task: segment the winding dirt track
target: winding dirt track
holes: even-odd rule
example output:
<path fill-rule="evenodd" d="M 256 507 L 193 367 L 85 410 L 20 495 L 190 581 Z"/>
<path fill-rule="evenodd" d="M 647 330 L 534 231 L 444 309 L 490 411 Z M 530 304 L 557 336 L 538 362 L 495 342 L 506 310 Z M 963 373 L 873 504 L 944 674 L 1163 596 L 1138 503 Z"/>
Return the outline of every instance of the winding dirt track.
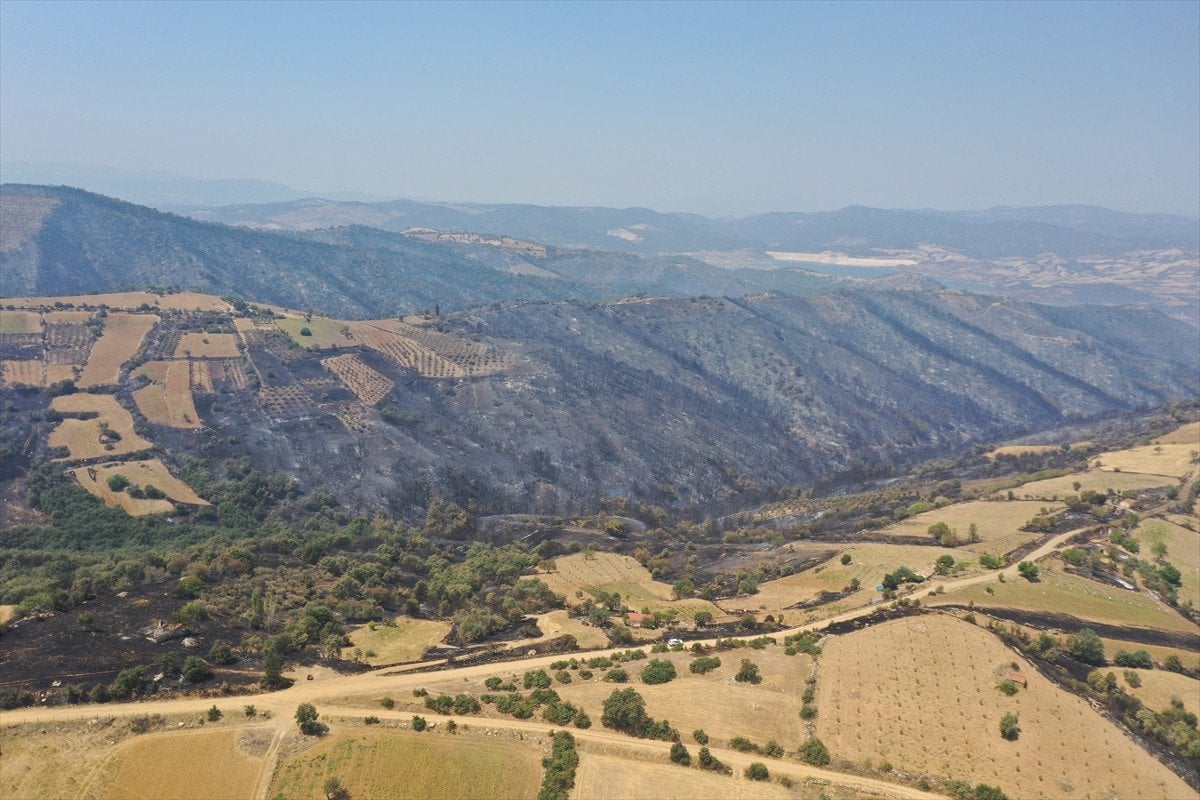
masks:
<path fill-rule="evenodd" d="M 374 693 L 406 693 L 435 679 L 439 681 L 488 677 L 500 669 L 524 670 L 547 666 L 564 656 L 556 654 L 504 662 L 450 668 L 432 673 L 414 671 L 418 668 L 445 663 L 438 661 L 399 667 L 387 667 L 356 675 L 328 677 L 313 681 L 299 680 L 291 687 L 281 691 L 231 697 L 226 701 L 231 707 L 250 703 L 274 715 L 276 734 L 255 794 L 258 799 L 267 797 L 282 736 L 293 728 L 292 713 L 300 702 L 315 703 L 325 719 L 362 717 L 364 709 L 329 705 L 329 701 L 350 695 Z M 48 723 L 104 717 L 116 717 L 155 714 L 169 715 L 202 713 L 215 703 L 213 698 L 204 697 L 114 704 L 28 708 L 0 713 L 0 728 L 30 723 Z M 901 785 L 814 767 L 792 761 L 771 761 L 770 770 L 796 778 L 825 780 L 861 792 L 875 793 L 900 800 L 923 800 L 940 796 Z M 572 731 L 584 748 L 600 747 L 665 757 L 670 744 L 633 738 L 604 730 L 590 729 Z M 534 721 L 503 718 L 459 717 L 460 723 L 478 728 L 548 734 L 554 727 Z M 964 577 L 928 581 L 922 588 L 950 590 L 997 581 L 997 572 L 1016 578 L 1016 569 L 1013 565 L 1003 570 Z M 819 630 L 832 623 L 856 619 L 877 612 L 880 606 L 867 606 L 775 634 L 780 638 L 795 632 Z M 1054 536 L 1026 556 L 1026 560 L 1038 560 L 1054 552 L 1083 529 Z M 753 756 L 719 748 L 713 754 L 739 771 L 753 760 Z M 381 718 L 406 719 L 409 714 L 379 710 L 371 711 Z M 581 658 L 612 652 L 612 647 L 571 654 Z"/>

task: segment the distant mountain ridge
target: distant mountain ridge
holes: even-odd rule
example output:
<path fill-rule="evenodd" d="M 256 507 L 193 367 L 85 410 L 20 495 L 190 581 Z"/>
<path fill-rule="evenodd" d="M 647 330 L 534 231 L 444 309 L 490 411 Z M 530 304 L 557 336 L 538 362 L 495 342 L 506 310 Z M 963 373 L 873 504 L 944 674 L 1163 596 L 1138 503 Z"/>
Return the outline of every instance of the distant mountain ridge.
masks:
<path fill-rule="evenodd" d="M 1129 214 L 1093 206 L 999 207 L 983 211 L 899 210 L 853 206 L 830 212 L 776 212 L 735 219 L 713 219 L 694 214 L 663 213 L 644 208 L 556 207 L 511 204 L 427 203 L 405 200 L 365 203 L 308 198 L 286 202 L 235 205 L 215 208 L 176 208 L 172 210 L 203 220 L 269 229 L 298 230 L 356 224 L 400 232 L 415 227 L 509 235 L 548 244 L 638 253 L 643 255 L 737 249 L 817 251 L 833 249 L 854 253 L 917 248 L 929 244 L 956 250 L 969 257 L 985 259 L 1051 253 L 1070 258 L 1140 249 L 1200 248 L 1200 220 L 1164 214 Z"/>

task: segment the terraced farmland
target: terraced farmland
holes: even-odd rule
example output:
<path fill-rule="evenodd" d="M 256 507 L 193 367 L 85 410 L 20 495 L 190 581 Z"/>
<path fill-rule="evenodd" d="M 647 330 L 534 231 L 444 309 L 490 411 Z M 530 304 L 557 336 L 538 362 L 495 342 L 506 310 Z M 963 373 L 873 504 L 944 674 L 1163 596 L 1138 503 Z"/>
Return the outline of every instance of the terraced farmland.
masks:
<path fill-rule="evenodd" d="M 119 379 L 121 368 L 139 349 L 146 335 L 159 321 L 159 317 L 152 314 L 132 314 L 112 313 L 105 318 L 104 332 L 94 345 L 77 384 L 80 389 L 106 385 L 115 385 Z"/>
<path fill-rule="evenodd" d="M 49 442 L 50 448 L 65 447 L 69 450 L 69 456 L 63 460 L 83 460 L 101 457 L 123 455 L 149 449 L 153 446 L 134 432 L 132 415 L 111 395 L 100 395 L 78 393 L 56 397 L 51 404 L 51 409 L 68 414 L 97 413 L 96 417 L 89 419 L 68 418 L 63 420 L 50 434 Z"/>
<path fill-rule="evenodd" d="M 386 398 L 395 385 L 393 381 L 365 364 L 357 355 L 345 354 L 322 359 L 321 363 L 338 377 L 362 402 L 374 406 Z"/>
<path fill-rule="evenodd" d="M 191 487 L 171 474 L 165 465 L 158 459 L 153 459 L 75 468 L 70 471 L 80 486 L 112 507 L 118 507 L 135 516 L 156 513 L 170 513 L 175 510 L 173 502 L 195 505 L 210 505 L 193 491 Z M 144 491 L 148 487 L 153 487 L 166 495 L 166 499 L 160 498 L 134 498 L 128 489 L 118 492 L 108 487 L 108 479 L 115 475 L 122 476 Z"/>

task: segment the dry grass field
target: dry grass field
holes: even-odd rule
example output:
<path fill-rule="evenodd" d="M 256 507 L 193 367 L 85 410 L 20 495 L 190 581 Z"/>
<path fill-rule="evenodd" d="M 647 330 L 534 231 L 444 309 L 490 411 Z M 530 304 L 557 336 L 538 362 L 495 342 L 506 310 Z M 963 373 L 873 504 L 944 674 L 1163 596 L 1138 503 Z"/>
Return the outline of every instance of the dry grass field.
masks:
<path fill-rule="evenodd" d="M 866 604 L 879 593 L 874 590 L 884 575 L 901 566 L 907 566 L 919 574 L 931 574 L 937 558 L 948 553 L 956 555 L 960 550 L 931 546 L 913 546 L 877 543 L 861 543 L 846 546 L 843 552 L 851 555 L 851 564 L 841 565 L 841 554 L 812 569 L 799 573 L 761 583 L 757 594 L 720 600 L 717 604 L 730 613 L 749 611 L 778 614 L 797 604 L 814 598 L 821 592 L 840 592 L 855 579 L 860 580 L 860 590 L 837 602 L 821 606 L 818 613 L 823 616 L 833 614 Z M 800 544 L 791 545 L 793 551 L 806 549 Z"/>
<path fill-rule="evenodd" d="M 45 385 L 45 374 L 44 363 L 39 359 L 25 359 L 23 360 L 0 360 L 0 376 L 4 385 L 12 386 L 21 385 L 41 387 Z"/>
<path fill-rule="evenodd" d="M 1010 445 L 998 447 L 986 454 L 989 458 L 995 458 L 999 456 L 1018 456 L 1030 454 L 1036 454 L 1049 453 L 1062 449 L 1056 445 L 1030 445 Z"/>
<path fill-rule="evenodd" d="M 202 424 L 194 403 L 191 388 L 191 362 L 184 360 L 174 360 L 167 362 L 149 362 L 138 370 L 139 374 L 144 374 L 154 382 L 133 392 L 134 399 L 140 412 L 152 423 L 180 429 L 201 428 Z"/>
<path fill-rule="evenodd" d="M 350 353 L 322 359 L 321 363 L 338 377 L 362 402 L 372 406 L 377 404 L 389 395 L 395 383 L 366 364 L 357 356 Z"/>
<path fill-rule="evenodd" d="M 1186 444 L 1196 448 L 1200 449 L 1200 422 L 1193 422 L 1181 426 L 1175 430 L 1163 436 L 1158 437 L 1154 442 L 1158 444 Z"/>
<path fill-rule="evenodd" d="M 911 517 L 880 531 L 883 536 L 906 536 L 929 537 L 928 528 L 939 522 L 945 522 L 963 542 L 967 541 L 970 525 L 975 522 L 980 542 L 954 549 L 953 554 L 959 550 L 1000 555 L 1018 548 L 1037 538 L 1035 534 L 1018 530 L 1044 509 L 1053 512 L 1064 507 L 1060 503 L 1035 501 L 972 501 L 955 504 Z"/>
<path fill-rule="evenodd" d="M 1063 572 L 1063 562 L 1055 558 L 1041 562 L 1042 571 L 1037 583 L 1015 578 L 1002 584 L 998 582 L 972 586 L 925 600 L 928 605 L 947 603 L 965 604 L 972 600 L 979 609 L 1000 608 L 1061 613 L 1106 624 L 1161 629 L 1196 633 L 1197 627 L 1168 606 L 1142 593 L 1112 586 Z"/>
<path fill-rule="evenodd" d="M 337 732 L 327 735 L 280 766 L 268 796 L 300 800 L 324 800 L 323 783 L 331 775 L 340 778 L 351 798 L 377 798 L 425 800 L 483 800 L 535 798 L 541 779 L 541 749 L 534 744 L 470 734 L 448 735 L 338 726 Z"/>
<path fill-rule="evenodd" d="M 175 353 L 176 358 L 190 357 L 195 358 L 235 358 L 240 356 L 237 335 L 228 333 L 207 333 L 190 332 L 182 334 Z"/>
<path fill-rule="evenodd" d="M 43 321 L 46 325 L 81 325 L 86 323 L 92 316 L 92 312 L 84 311 L 65 311 L 58 310 L 45 312 L 42 317 Z"/>
<path fill-rule="evenodd" d="M 200 293 L 184 292 L 162 295 L 145 292 L 122 292 L 104 294 L 2 298 L 2 304 L 25 308 L 51 307 L 60 302 L 68 305 L 94 307 L 105 306 L 111 309 L 136 310 L 144 304 L 159 309 L 189 311 L 228 311 L 233 310 L 226 302 L 215 296 Z"/>
<path fill-rule="evenodd" d="M 1168 647 L 1101 637 L 1106 653 L 1110 657 L 1119 650 L 1133 651 L 1143 649 L 1149 652 L 1156 663 L 1161 663 L 1170 655 L 1174 655 L 1179 658 L 1182 664 L 1187 668 L 1200 670 L 1200 652 Z M 1036 638 L 1038 631 L 1033 631 L 1031 635 Z"/>
<path fill-rule="evenodd" d="M 1114 669 L 1122 689 L 1141 700 L 1144 704 L 1157 711 L 1161 711 L 1169 707 L 1173 699 L 1178 699 L 1183 702 L 1186 709 L 1194 714 L 1200 712 L 1200 681 L 1185 675 L 1159 670 L 1135 670 L 1141 681 L 1141 687 L 1132 687 L 1121 677 L 1123 670 Z"/>
<path fill-rule="evenodd" d="M 833 639 L 826 644 L 819 674 L 817 732 L 834 757 L 877 766 L 886 761 L 901 771 L 920 772 L 998 785 L 1012 798 L 1193 798 L 1192 789 L 1082 700 L 1061 690 L 983 629 L 949 617 L 925 615 L 891 622 Z M 1028 688 L 1009 698 L 994 688 L 1015 659 L 1028 680 Z M 1010 711 L 1018 714 L 1021 732 L 1017 741 L 1006 741 L 999 734 L 999 718 Z"/>
<path fill-rule="evenodd" d="M 1119 493 L 1127 489 L 1140 490 L 1168 486 L 1177 482 L 1172 478 L 1129 472 L 1115 472 L 1097 469 L 1084 472 L 1025 484 L 1012 490 L 1017 498 L 1057 500 L 1084 490 L 1106 492 L 1111 489 Z M 1081 484 L 1079 489 L 1073 488 L 1076 482 Z M 1003 496 L 1006 492 L 999 492 L 996 496 Z"/>
<path fill-rule="evenodd" d="M 1094 467 L 1098 462 L 1102 470 L 1165 476 L 1182 479 L 1197 470 L 1197 466 L 1191 460 L 1200 449 L 1198 445 L 1189 443 L 1148 445 L 1125 450 L 1102 453 L 1089 459 Z"/>
<path fill-rule="evenodd" d="M 612 553 L 597 552 L 592 555 L 581 553 L 555 559 L 556 571 L 536 574 L 551 590 L 564 596 L 570 605 L 581 601 L 575 594 L 580 591 L 584 598 L 591 598 L 593 591 L 618 592 L 628 607 L 636 611 L 646 608 L 653 610 L 676 609 L 683 618 L 693 618 L 697 610 L 706 609 L 718 617 L 723 613 L 710 602 L 698 599 L 674 600 L 671 585 L 653 579 L 648 570 L 631 557 Z"/>
<path fill-rule="evenodd" d="M 60 800 L 64 798 L 82 798 L 99 800 L 102 789 L 89 791 L 85 788 L 98 782 L 89 778 L 101 772 L 101 762 L 130 735 L 126 727 L 117 725 L 92 725 L 84 722 L 50 726 L 30 725 L 0 728 L 0 797 L 15 800 Z"/>
<path fill-rule="evenodd" d="M 7 605 L 0 605 L 0 625 L 6 624 L 13 619 L 16 613 L 16 606 L 9 604 Z"/>
<path fill-rule="evenodd" d="M 725 798 L 729 800 L 788 800 L 806 795 L 797 795 L 777 783 L 751 782 L 739 774 L 724 776 L 693 767 L 686 769 L 663 761 L 658 763 L 619 758 L 585 751 L 580 757 L 575 787 L 571 792 L 572 800 L 686 800 L 700 800 L 710 798 Z M 694 760 L 698 748 L 685 736 Z"/>
<path fill-rule="evenodd" d="M 71 471 L 78 483 L 86 490 L 111 507 L 119 507 L 134 516 L 156 513 L 170 513 L 174 511 L 173 501 L 193 505 L 210 505 L 196 494 L 191 487 L 171 474 L 165 465 L 158 459 L 77 468 Z M 166 494 L 169 499 L 133 498 L 127 491 L 115 492 L 108 488 L 107 481 L 111 476 L 120 474 L 139 487 L 153 486 Z"/>
<path fill-rule="evenodd" d="M 426 650 L 439 644 L 450 632 L 451 626 L 449 622 L 417 619 L 398 615 L 393 626 L 378 624 L 373 631 L 366 625 L 355 628 L 350 634 L 352 646 L 344 651 L 345 656 L 355 647 L 375 652 L 375 656 L 363 656 L 368 664 L 389 664 L 415 661 L 419 660 Z"/>
<path fill-rule="evenodd" d="M 585 625 L 578 619 L 572 618 L 567 610 L 559 609 L 537 616 L 537 623 L 545 638 L 554 638 L 564 635 L 573 635 L 582 649 L 601 648 L 608 646 L 609 642 L 608 638 L 601 629 L 589 625 Z"/>
<path fill-rule="evenodd" d="M 298 344 L 309 349 L 322 349 L 350 347 L 360 344 L 356 339 L 352 324 L 344 321 L 315 316 L 309 321 L 305 321 L 303 317 L 290 316 L 276 321 L 276 326 L 288 334 Z M 301 335 L 301 329 L 308 329 L 310 335 Z"/>
<path fill-rule="evenodd" d="M 1134 533 L 1142 547 L 1143 557 L 1153 557 L 1153 547 L 1160 542 L 1167 547 L 1166 560 L 1180 570 L 1182 581 L 1178 594 L 1180 602 L 1191 600 L 1193 605 L 1200 606 L 1200 533 L 1168 520 L 1154 518 L 1142 522 Z"/>
<path fill-rule="evenodd" d="M 33 334 L 40 333 L 42 328 L 40 316 L 37 312 L 14 310 L 0 310 L 0 334 Z"/>
<path fill-rule="evenodd" d="M 134 738 L 113 755 L 117 762 L 103 796 L 111 800 L 150 800 L 154 798 L 170 798 L 174 800 L 214 800 L 218 798 L 250 798 L 265 764 L 262 755 L 253 755 L 238 745 L 246 730 L 218 729 L 150 734 Z"/>
<path fill-rule="evenodd" d="M 159 321 L 159 317 L 151 314 L 127 314 L 113 313 L 106 316 L 104 330 L 93 348 L 77 384 L 80 389 L 104 385 L 113 385 L 118 382 L 122 366 L 138 351 L 146 335 Z"/>
<path fill-rule="evenodd" d="M 123 455 L 151 448 L 152 444 L 135 433 L 131 414 L 119 404 L 114 396 L 78 393 L 56 397 L 51 403 L 51 409 L 65 413 L 96 412 L 98 417 L 84 420 L 71 418 L 65 419 L 50 433 L 49 447 L 67 447 L 70 452 L 69 458 L 57 460 L 80 460 L 108 456 Z M 106 432 L 103 425 L 120 436 L 119 440 L 105 443 L 102 438 Z"/>

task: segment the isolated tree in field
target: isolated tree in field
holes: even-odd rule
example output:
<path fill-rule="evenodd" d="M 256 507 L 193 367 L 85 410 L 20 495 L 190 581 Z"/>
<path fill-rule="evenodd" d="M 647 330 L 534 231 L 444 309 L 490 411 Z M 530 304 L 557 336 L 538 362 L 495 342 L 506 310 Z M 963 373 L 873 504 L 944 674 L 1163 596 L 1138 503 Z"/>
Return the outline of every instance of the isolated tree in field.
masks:
<path fill-rule="evenodd" d="M 947 554 L 939 557 L 935 563 L 935 570 L 938 574 L 943 575 L 948 574 L 953 567 L 956 560 L 951 556 Z"/>
<path fill-rule="evenodd" d="M 129 479 L 122 475 L 114 474 L 108 478 L 106 482 L 109 489 L 115 492 L 120 492 L 129 487 L 131 483 Z"/>
<path fill-rule="evenodd" d="M 712 612 L 705 609 L 701 609 L 696 612 L 694 616 L 694 620 L 696 627 L 701 628 L 706 626 L 712 623 L 714 618 Z"/>
<path fill-rule="evenodd" d="M 1031 582 L 1037 579 L 1040 571 L 1038 566 L 1034 563 L 1029 561 L 1021 561 L 1018 565 L 1018 571 L 1022 577 Z"/>
<path fill-rule="evenodd" d="M 1008 712 L 1002 718 L 999 726 L 1002 738 L 1010 741 L 1014 741 L 1018 739 L 1020 731 L 1018 715 L 1012 712 Z"/>
<path fill-rule="evenodd" d="M 680 765 L 687 766 L 691 764 L 691 756 L 687 748 L 680 742 L 674 742 L 670 749 L 670 758 L 672 762 Z"/>
<path fill-rule="evenodd" d="M 761 762 L 753 762 L 745 769 L 744 774 L 747 779 L 755 781 L 765 781 L 769 779 L 769 771 L 765 764 Z"/>
<path fill-rule="evenodd" d="M 745 682 L 757 684 L 761 681 L 759 669 L 756 664 L 748 659 L 743 659 L 739 669 L 735 676 L 735 680 L 739 682 Z"/>
<path fill-rule="evenodd" d="M 1106 663 L 1103 643 L 1098 635 L 1092 629 L 1085 628 L 1067 637 L 1067 649 L 1072 658 L 1084 663 L 1101 666 Z"/>
<path fill-rule="evenodd" d="M 198 683 L 211 678 L 213 674 L 208 664 L 202 659 L 196 656 L 189 656 L 184 660 L 181 672 L 184 678 L 190 683 Z"/>
<path fill-rule="evenodd" d="M 318 735 L 322 732 L 323 728 L 322 724 L 318 722 L 319 715 L 315 707 L 309 703 L 302 703 L 297 708 L 295 715 L 295 719 L 301 732 L 306 735 Z"/>
<path fill-rule="evenodd" d="M 331 776 L 324 781 L 323 790 L 326 800 L 350 800 L 350 795 L 348 791 L 344 786 L 339 778 L 335 776 Z"/>
<path fill-rule="evenodd" d="M 603 709 L 601 721 L 603 726 L 634 735 L 640 735 L 649 721 L 645 711 L 645 701 L 634 688 L 615 690 L 603 703 Z"/>
<path fill-rule="evenodd" d="M 830 760 L 830 756 L 827 747 L 818 739 L 814 737 L 807 740 L 799 747 L 798 752 L 799 757 L 807 763 L 817 766 L 824 766 L 828 764 Z"/>
<path fill-rule="evenodd" d="M 264 675 L 263 684 L 268 688 L 278 688 L 284 684 L 284 680 L 282 675 L 283 663 L 282 658 L 274 647 L 269 647 L 264 650 L 263 660 L 264 670 Z"/>
<path fill-rule="evenodd" d="M 850 553 L 846 553 L 841 556 L 840 563 L 843 565 L 849 565 L 852 561 L 852 556 Z"/>
<path fill-rule="evenodd" d="M 672 662 L 664 659 L 652 659 L 643 669 L 641 675 L 642 681 L 647 684 L 662 684 L 670 681 L 676 677 L 676 668 Z"/>

